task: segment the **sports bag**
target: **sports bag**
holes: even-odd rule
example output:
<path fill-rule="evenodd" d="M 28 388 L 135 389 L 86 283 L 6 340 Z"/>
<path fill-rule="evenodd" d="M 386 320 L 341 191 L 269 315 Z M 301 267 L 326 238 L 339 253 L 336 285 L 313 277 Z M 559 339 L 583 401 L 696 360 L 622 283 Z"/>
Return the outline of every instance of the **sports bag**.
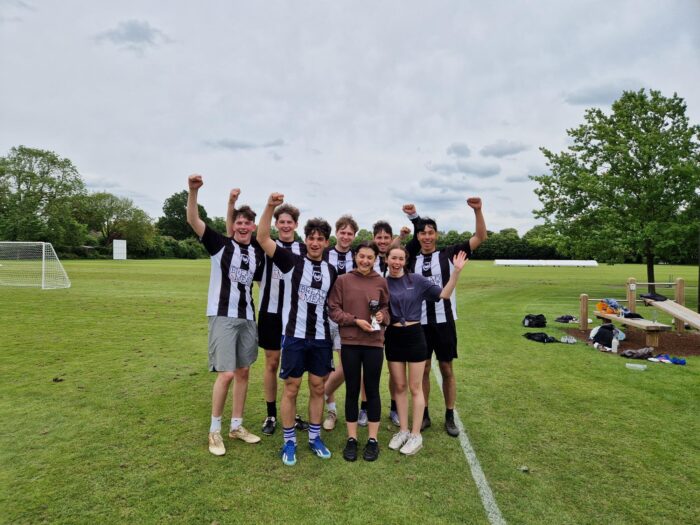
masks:
<path fill-rule="evenodd" d="M 524 318 L 522 322 L 523 326 L 532 328 L 537 327 L 546 327 L 546 317 L 542 314 L 527 314 Z"/>

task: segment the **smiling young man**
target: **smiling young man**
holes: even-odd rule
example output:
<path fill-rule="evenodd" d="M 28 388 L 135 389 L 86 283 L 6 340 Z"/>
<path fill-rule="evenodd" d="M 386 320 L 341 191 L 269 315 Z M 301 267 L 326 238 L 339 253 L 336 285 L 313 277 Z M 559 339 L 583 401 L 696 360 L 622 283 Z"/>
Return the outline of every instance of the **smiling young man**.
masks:
<path fill-rule="evenodd" d="M 446 408 L 445 419 L 445 429 L 449 435 L 455 437 L 460 434 L 454 420 L 454 410 L 456 399 L 456 383 L 453 370 L 452 362 L 457 356 L 457 338 L 455 322 L 457 318 L 455 291 L 449 298 L 441 300 L 437 303 L 423 302 L 421 321 L 430 354 L 426 362 L 423 379 L 423 391 L 426 403 L 423 420 L 422 429 L 429 427 L 431 423 L 428 407 L 430 384 L 431 356 L 435 352 L 443 381 L 443 394 Z M 432 219 L 419 217 L 413 204 L 404 205 L 403 210 L 414 225 L 414 237 L 406 247 L 411 257 L 411 270 L 431 279 L 436 285 L 443 286 L 448 282 L 453 270 L 452 258 L 462 250 L 469 257 L 488 236 L 482 210 L 482 200 L 477 197 L 469 197 L 467 201 L 468 206 L 474 210 L 476 222 L 475 234 L 465 243 L 457 244 L 438 250 L 437 246 L 438 234 L 436 222 Z"/>
<path fill-rule="evenodd" d="M 338 276 L 351 272 L 354 268 L 353 253 L 351 246 L 359 229 L 357 223 L 351 215 L 343 215 L 336 221 L 335 230 L 337 240 L 335 246 L 325 250 L 324 259 L 335 268 Z M 344 373 L 340 357 L 341 343 L 338 325 L 330 319 L 331 337 L 333 344 L 333 351 L 338 353 L 339 359 L 335 360 L 335 370 L 331 373 L 326 381 L 324 389 L 324 397 L 326 401 L 327 415 L 323 422 L 323 428 L 327 431 L 334 430 L 337 419 L 337 410 L 334 393 L 344 383 Z"/>
<path fill-rule="evenodd" d="M 266 256 L 264 267 L 259 289 L 259 303 L 258 334 L 259 344 L 265 351 L 265 364 L 263 383 L 267 414 L 262 426 L 262 432 L 266 435 L 273 435 L 277 425 L 277 374 L 279 369 L 282 334 L 282 309 L 285 286 L 280 269 L 276 266 L 270 257 Z M 306 248 L 304 244 L 294 239 L 300 214 L 299 209 L 289 204 L 283 204 L 274 211 L 275 227 L 278 233 L 277 245 L 297 255 L 305 256 Z M 233 189 L 229 199 L 229 210 L 227 217 L 231 216 L 237 197 Z M 307 423 L 297 416 L 297 427 L 308 428 Z"/>
<path fill-rule="evenodd" d="M 324 250 L 328 247 L 331 228 L 327 222 L 321 219 L 310 219 L 304 227 L 306 255 L 301 256 L 279 247 L 270 237 L 270 225 L 275 208 L 283 204 L 284 195 L 272 192 L 260 220 L 257 241 L 280 271 L 285 285 L 282 314 L 281 366 L 279 375 L 284 381 L 281 409 L 281 415 L 284 433 L 282 452 L 282 463 L 290 466 L 296 463 L 296 444 L 295 419 L 297 398 L 303 375 L 308 371 L 309 399 L 309 445 L 313 453 L 323 459 L 329 459 L 332 455 L 321 439 L 320 434 L 325 379 L 332 370 L 332 344 L 328 319 L 327 297 L 337 277 L 335 268 L 323 259 Z"/>
<path fill-rule="evenodd" d="M 211 265 L 207 309 L 209 332 L 209 370 L 217 374 L 212 393 L 212 406 L 209 436 L 209 451 L 216 456 L 224 455 L 226 451 L 221 435 L 221 419 L 229 388 L 233 381 L 232 417 L 229 437 L 242 440 L 247 443 L 256 443 L 261 440 L 242 427 L 244 406 L 248 388 L 249 368 L 256 359 L 258 350 L 252 290 L 253 281 L 259 279 L 264 254 L 258 245 L 251 243 L 255 224 L 255 214 L 247 205 L 238 209 L 232 219 L 232 238 L 223 236 L 204 223 L 199 216 L 197 201 L 198 192 L 203 184 L 202 176 L 194 174 L 188 178 L 187 222 L 192 228 L 210 255 Z"/>

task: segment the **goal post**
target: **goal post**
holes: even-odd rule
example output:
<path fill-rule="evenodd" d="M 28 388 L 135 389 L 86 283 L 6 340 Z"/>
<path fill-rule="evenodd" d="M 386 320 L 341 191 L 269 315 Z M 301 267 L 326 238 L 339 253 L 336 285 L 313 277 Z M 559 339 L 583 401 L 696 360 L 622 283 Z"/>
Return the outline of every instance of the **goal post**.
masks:
<path fill-rule="evenodd" d="M 44 289 L 69 288 L 71 283 L 51 244 L 47 242 L 20 242 L 0 241 L 0 286 L 37 287 Z"/>

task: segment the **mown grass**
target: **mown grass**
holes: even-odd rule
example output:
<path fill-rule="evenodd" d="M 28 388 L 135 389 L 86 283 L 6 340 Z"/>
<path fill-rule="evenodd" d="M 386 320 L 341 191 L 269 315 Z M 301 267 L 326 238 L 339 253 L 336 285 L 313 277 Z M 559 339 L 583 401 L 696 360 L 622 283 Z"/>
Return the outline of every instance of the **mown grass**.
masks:
<path fill-rule="evenodd" d="M 222 458 L 211 457 L 206 447 L 212 377 L 206 370 L 206 321 L 204 316 L 209 263 L 202 261 L 66 262 L 73 288 L 53 291 L 0 288 L 0 415 L 3 423 L 0 435 L 0 520 L 9 523 L 299 522 L 308 523 L 486 523 L 486 518 L 459 444 L 441 430 L 443 405 L 438 388 L 433 388 L 431 404 L 434 426 L 425 433 L 425 448 L 414 458 L 401 457 L 385 448 L 393 429 L 383 422 L 380 437 L 382 452 L 376 464 L 343 462 L 340 453 L 345 438 L 341 428 L 324 436 L 335 457 L 324 463 L 302 447 L 295 468 L 284 467 L 278 458 L 279 434 L 254 446 L 227 440 L 228 454 Z M 626 277 L 644 280 L 644 267 L 626 265 L 591 268 L 496 268 L 489 262 L 472 262 L 465 271 L 459 289 L 460 359 L 455 362 L 458 385 L 458 410 L 507 523 L 694 523 L 699 512 L 700 452 L 697 445 L 700 358 L 690 358 L 686 367 L 651 364 L 646 372 L 629 371 L 620 357 L 598 353 L 583 345 L 542 345 L 525 340 L 520 322 L 525 313 L 545 313 L 550 321 L 547 333 L 563 334 L 551 320 L 564 313 L 578 314 L 578 295 L 623 297 Z M 252 370 L 245 425 L 256 431 L 264 416 L 261 357 Z M 663 267 L 663 273 L 685 278 L 688 286 L 697 286 L 696 267 Z M 687 290 L 688 306 L 695 307 L 693 289 Z"/>

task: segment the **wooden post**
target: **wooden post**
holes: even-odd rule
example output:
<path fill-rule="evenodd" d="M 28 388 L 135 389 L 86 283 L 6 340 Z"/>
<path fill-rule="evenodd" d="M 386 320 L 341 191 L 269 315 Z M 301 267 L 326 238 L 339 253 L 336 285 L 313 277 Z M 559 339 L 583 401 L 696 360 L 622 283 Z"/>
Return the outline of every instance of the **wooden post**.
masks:
<path fill-rule="evenodd" d="M 581 330 L 588 330 L 588 294 L 581 294 L 580 297 L 579 325 Z"/>
<path fill-rule="evenodd" d="M 646 332 L 646 346 L 651 347 L 655 349 L 659 346 L 659 332 Z"/>
<path fill-rule="evenodd" d="M 636 278 L 630 277 L 627 281 L 627 296 L 628 308 L 630 312 L 636 312 Z"/>
<path fill-rule="evenodd" d="M 677 278 L 675 282 L 675 290 L 674 299 L 677 304 L 684 305 L 684 278 Z M 674 319 L 674 322 L 676 330 L 679 334 L 683 332 L 684 328 L 684 322 L 679 319 Z"/>

